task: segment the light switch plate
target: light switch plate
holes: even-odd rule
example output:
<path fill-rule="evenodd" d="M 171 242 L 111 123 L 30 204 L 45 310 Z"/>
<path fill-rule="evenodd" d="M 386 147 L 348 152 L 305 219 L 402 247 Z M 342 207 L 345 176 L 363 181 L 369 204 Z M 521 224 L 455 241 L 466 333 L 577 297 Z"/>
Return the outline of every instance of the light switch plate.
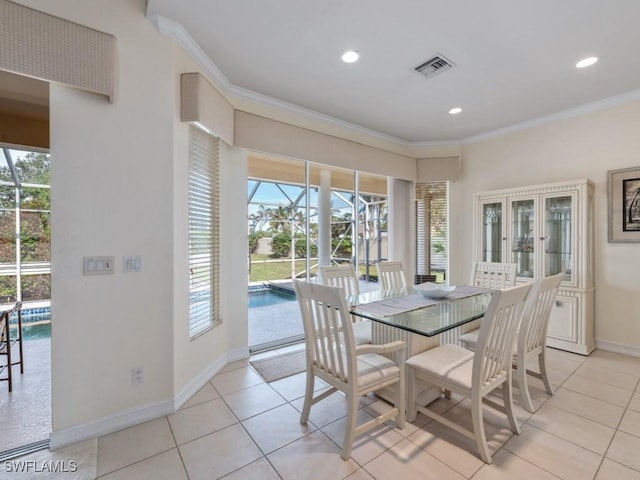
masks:
<path fill-rule="evenodd" d="M 124 256 L 123 259 L 123 273 L 137 273 L 142 271 L 143 264 L 142 260 L 142 256 Z"/>
<path fill-rule="evenodd" d="M 83 275 L 97 275 L 114 274 L 114 256 L 94 256 L 92 257 L 83 257 Z"/>

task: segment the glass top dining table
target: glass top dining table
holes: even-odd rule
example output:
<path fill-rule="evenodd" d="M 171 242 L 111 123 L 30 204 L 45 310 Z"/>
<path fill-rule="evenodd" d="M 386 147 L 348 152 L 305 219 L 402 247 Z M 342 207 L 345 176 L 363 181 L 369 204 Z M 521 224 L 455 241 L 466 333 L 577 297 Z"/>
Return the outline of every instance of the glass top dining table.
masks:
<path fill-rule="evenodd" d="M 470 322 L 484 316 L 492 295 L 492 290 L 477 287 L 463 286 L 458 286 L 454 292 L 441 299 L 433 299 L 425 298 L 415 287 L 409 286 L 403 288 L 368 292 L 355 296 L 349 296 L 347 300 L 352 314 L 424 336 L 432 337 Z"/>

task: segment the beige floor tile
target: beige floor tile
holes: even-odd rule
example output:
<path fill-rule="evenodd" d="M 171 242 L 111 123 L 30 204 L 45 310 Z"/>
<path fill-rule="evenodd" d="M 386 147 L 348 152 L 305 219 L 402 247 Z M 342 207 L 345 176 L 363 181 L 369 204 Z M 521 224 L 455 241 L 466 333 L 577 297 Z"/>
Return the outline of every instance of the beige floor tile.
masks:
<path fill-rule="evenodd" d="M 563 370 L 548 366 L 547 369 L 547 373 L 550 384 L 551 382 L 552 391 L 554 391 L 566 381 L 572 374 Z M 544 385 L 540 379 L 536 379 L 541 382 L 540 383 L 542 390 L 544 390 Z"/>
<path fill-rule="evenodd" d="M 177 445 L 181 445 L 192 440 L 225 428 L 237 422 L 237 420 L 222 399 L 218 398 L 186 409 L 182 409 L 175 413 L 167 417 L 171 426 Z"/>
<path fill-rule="evenodd" d="M 100 478 L 100 480 L 188 480 L 184 467 L 177 449 L 174 449 L 134 464 Z"/>
<path fill-rule="evenodd" d="M 577 369 L 576 374 L 581 376 L 607 384 L 633 391 L 636 387 L 640 378 L 640 373 L 636 372 L 636 374 L 632 375 L 607 368 L 600 367 L 597 361 L 590 361 L 593 359 L 587 359 L 584 364 Z"/>
<path fill-rule="evenodd" d="M 593 363 L 599 367 L 608 369 L 628 374 L 637 377 L 640 370 L 640 358 L 628 356 L 612 352 L 601 350 L 595 350 L 588 358 L 589 363 Z"/>
<path fill-rule="evenodd" d="M 394 430 L 383 424 L 355 438 L 352 447 L 351 458 L 360 465 L 364 465 L 397 443 L 405 438 Z M 335 443 L 342 449 L 343 443 L 347 420 L 346 417 L 323 428 L 322 431 Z M 358 410 L 357 424 L 360 425 L 375 418 L 363 410 Z"/>
<path fill-rule="evenodd" d="M 265 458 L 261 458 L 261 459 L 223 477 L 224 480 L 279 480 L 280 478 L 273 468 Z"/>
<path fill-rule="evenodd" d="M 557 349 L 551 348 L 547 348 L 546 354 L 546 363 L 547 367 L 566 372 L 571 374 L 585 361 L 587 357 Z"/>
<path fill-rule="evenodd" d="M 224 400 L 237 418 L 243 420 L 286 403 L 283 397 L 280 395 L 266 383 L 263 383 L 224 396 Z"/>
<path fill-rule="evenodd" d="M 345 478 L 345 480 L 375 480 L 375 478 L 368 473 L 363 467 L 352 474 Z"/>
<path fill-rule="evenodd" d="M 617 427 L 624 412 L 624 408 L 620 406 L 589 396 L 563 388 L 559 388 L 552 397 L 550 397 L 546 404 L 587 418 L 594 421 L 613 428 Z"/>
<path fill-rule="evenodd" d="M 310 421 L 305 425 L 300 424 L 300 413 L 290 405 L 286 404 L 267 411 L 243 421 L 242 424 L 264 454 L 268 454 L 316 430 L 316 426 Z"/>
<path fill-rule="evenodd" d="M 504 449 L 514 454 L 544 470 L 566 480 L 573 479 L 578 480 L 593 478 L 600 464 L 601 456 L 565 440 L 529 425 L 522 425 L 522 434 L 512 436 L 510 440 L 504 445 Z"/>
<path fill-rule="evenodd" d="M 186 402 L 182 405 L 181 409 L 187 408 L 206 402 L 220 397 L 217 392 L 210 382 L 208 382 Z"/>
<path fill-rule="evenodd" d="M 476 442 L 443 425 L 436 421 L 432 421 L 407 438 L 418 446 L 465 477 L 470 478 L 484 463 L 480 457 Z M 491 449 L 493 455 L 495 448 Z"/>
<path fill-rule="evenodd" d="M 357 463 L 350 459 L 346 461 L 342 460 L 339 454 L 340 450 L 334 443 L 321 432 L 317 431 L 298 440 L 271 454 L 267 457 L 283 480 L 299 480 L 303 478 L 312 478 L 316 480 L 335 480 L 344 479 L 359 469 Z"/>
<path fill-rule="evenodd" d="M 370 462 L 364 468 L 377 480 L 461 480 L 465 478 L 454 470 L 423 450 L 415 444 L 405 439 Z"/>
<path fill-rule="evenodd" d="M 292 401 L 302 397 L 305 395 L 306 381 L 306 373 L 302 373 L 288 377 L 270 383 L 268 384 L 288 401 Z M 316 379 L 314 385 L 314 389 L 316 392 L 329 387 L 326 383 Z"/>
<path fill-rule="evenodd" d="M 630 391 L 617 387 L 576 375 L 574 375 L 567 380 L 562 386 L 567 389 L 624 407 L 627 405 L 632 394 Z"/>
<path fill-rule="evenodd" d="M 54 451 L 43 450 L 27 455 L 0 463 L 0 478 L 10 480 L 95 480 L 97 473 L 97 446 L 98 442 L 96 438 L 77 443 Z M 51 472 L 51 468 L 58 468 L 58 472 Z"/>
<path fill-rule="evenodd" d="M 615 435 L 613 440 L 606 454 L 606 457 L 612 460 L 634 469 L 640 471 L 640 438 L 618 430 Z"/>
<path fill-rule="evenodd" d="M 594 480 L 640 480 L 640 471 L 634 470 L 618 463 L 605 458 Z"/>
<path fill-rule="evenodd" d="M 219 478 L 254 462 L 262 457 L 261 453 L 249 436 L 240 425 L 233 425 L 229 427 L 193 441 L 179 447 L 180 453 L 188 475 L 189 480 L 207 480 Z"/>
<path fill-rule="evenodd" d="M 630 402 L 629 403 L 628 408 L 633 410 L 636 411 L 640 412 L 640 393 L 636 392 L 632 397 Z"/>
<path fill-rule="evenodd" d="M 485 430 L 485 435 L 491 451 L 495 451 L 505 443 L 513 434 L 510 429 L 506 415 L 492 408 L 485 406 L 483 409 L 483 415 Z M 468 430 L 472 430 L 472 419 L 470 407 L 472 403 L 468 400 L 464 400 L 451 409 L 444 413 L 444 417 L 462 426 Z"/>
<path fill-rule="evenodd" d="M 339 392 L 337 392 L 317 403 L 312 406 L 310 411 L 309 420 L 319 428 L 323 427 L 338 420 L 346 415 L 347 411 L 347 402 L 345 397 Z M 300 413 L 303 407 L 304 401 L 303 397 L 291 402 L 291 403 Z"/>
<path fill-rule="evenodd" d="M 98 475 L 105 474 L 174 448 L 176 445 L 166 417 L 144 423 L 98 438 Z"/>
<path fill-rule="evenodd" d="M 375 395 L 372 397 L 360 397 L 358 407 L 362 409 L 373 417 L 379 416 L 394 408 L 392 404 Z M 395 418 L 386 421 L 385 423 L 388 427 L 394 429 L 396 432 L 404 437 L 408 436 L 422 425 L 414 421 L 413 423 L 405 422 L 405 428 L 401 430 L 397 426 Z"/>
<path fill-rule="evenodd" d="M 640 437 L 640 413 L 633 410 L 628 409 L 625 413 L 620 424 L 619 429 L 624 432 L 628 433 L 637 437 Z"/>
<path fill-rule="evenodd" d="M 545 471 L 531 463 L 505 450 L 500 450 L 493 456 L 491 465 L 483 464 L 477 473 L 473 476 L 473 480 L 557 480 L 557 477 Z"/>
<path fill-rule="evenodd" d="M 265 382 L 251 367 L 241 367 L 226 372 L 217 374 L 211 381 L 212 384 L 220 395 L 225 395 Z"/>
<path fill-rule="evenodd" d="M 223 373 L 240 368 L 248 367 L 249 365 L 249 359 L 243 359 L 241 360 L 235 361 L 228 364 L 224 367 L 221 369 L 219 373 Z"/>
<path fill-rule="evenodd" d="M 528 424 L 576 444 L 600 455 L 604 454 L 615 432 L 615 429 L 589 419 L 550 405 L 545 403 L 529 420 Z"/>

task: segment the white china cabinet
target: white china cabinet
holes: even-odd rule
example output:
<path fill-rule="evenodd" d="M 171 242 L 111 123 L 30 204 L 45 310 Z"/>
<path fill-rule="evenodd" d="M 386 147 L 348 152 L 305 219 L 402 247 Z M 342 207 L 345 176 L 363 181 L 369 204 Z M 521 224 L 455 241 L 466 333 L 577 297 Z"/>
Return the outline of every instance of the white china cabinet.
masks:
<path fill-rule="evenodd" d="M 551 316 L 548 332 L 548 346 L 587 355 L 594 349 L 593 319 L 594 311 L 593 252 L 593 183 L 587 179 L 491 191 L 474 195 L 475 219 L 474 241 L 475 248 L 474 261 L 515 263 L 517 267 L 517 283 L 530 282 L 538 278 L 564 272 L 565 277 L 561 285 Z"/>

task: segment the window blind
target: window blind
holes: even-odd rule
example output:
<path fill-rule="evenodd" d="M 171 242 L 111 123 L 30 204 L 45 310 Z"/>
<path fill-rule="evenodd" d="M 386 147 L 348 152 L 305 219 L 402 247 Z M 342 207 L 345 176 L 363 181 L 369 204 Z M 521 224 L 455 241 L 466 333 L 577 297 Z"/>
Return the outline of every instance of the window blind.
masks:
<path fill-rule="evenodd" d="M 416 223 L 416 276 L 442 272 L 446 278 L 448 247 L 448 209 L 447 182 L 429 182 L 416 184 L 416 203 L 415 207 Z"/>
<path fill-rule="evenodd" d="M 188 187 L 189 219 L 189 292 L 190 296 L 189 335 L 194 337 L 221 322 L 219 311 L 219 146 L 219 140 L 191 125 L 189 141 L 189 183 Z"/>

